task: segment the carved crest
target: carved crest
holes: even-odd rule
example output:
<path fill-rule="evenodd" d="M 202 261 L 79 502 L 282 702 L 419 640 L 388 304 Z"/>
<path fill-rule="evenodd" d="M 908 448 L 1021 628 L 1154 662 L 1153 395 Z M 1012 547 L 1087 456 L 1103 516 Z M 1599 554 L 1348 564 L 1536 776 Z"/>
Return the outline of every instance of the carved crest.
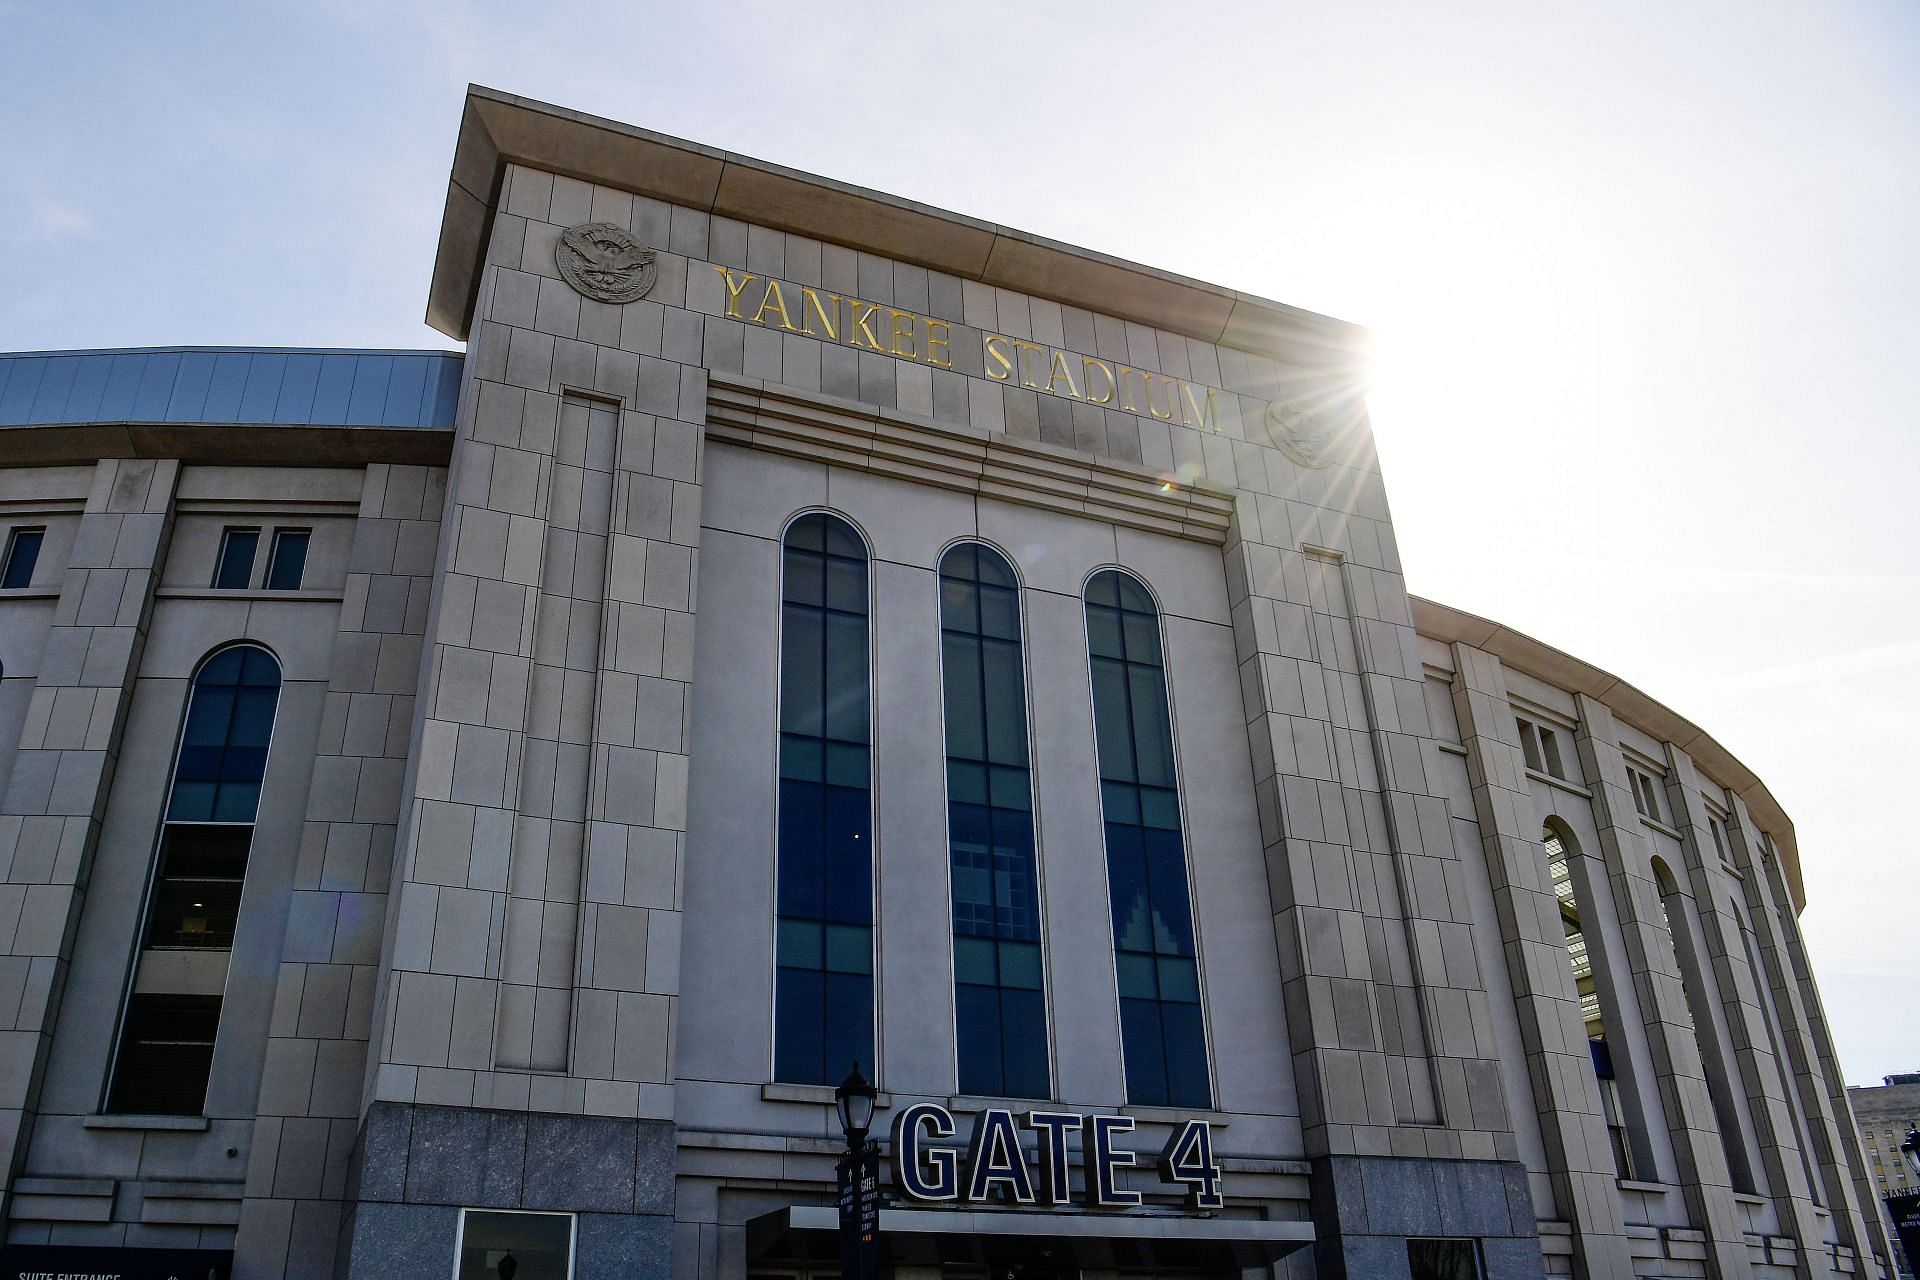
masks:
<path fill-rule="evenodd" d="M 1338 433 L 1338 426 L 1325 411 L 1312 408 L 1295 401 L 1273 401 L 1266 410 L 1265 419 L 1271 441 L 1288 458 L 1303 468 L 1315 469 L 1326 466 L 1330 460 L 1328 455 Z"/>
<path fill-rule="evenodd" d="M 640 245 L 625 229 L 614 224 L 601 222 L 577 225 L 564 231 L 555 246 L 555 262 L 564 280 L 579 293 L 594 300 L 612 304 L 625 304 L 646 296 L 657 280 L 656 252 Z"/>

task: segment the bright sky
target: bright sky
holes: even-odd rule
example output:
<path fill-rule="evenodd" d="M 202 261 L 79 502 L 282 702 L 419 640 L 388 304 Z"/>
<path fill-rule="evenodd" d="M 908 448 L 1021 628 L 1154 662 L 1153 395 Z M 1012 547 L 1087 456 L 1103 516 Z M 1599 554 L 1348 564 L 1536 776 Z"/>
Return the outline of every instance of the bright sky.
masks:
<path fill-rule="evenodd" d="M 0 350 L 194 343 L 448 347 L 420 322 L 463 92 L 470 80 L 829 175 L 1364 323 L 1376 332 L 1374 420 L 1411 590 L 1508 623 L 1623 676 L 1707 728 L 1765 779 L 1796 822 L 1811 904 L 1802 920 L 1849 1081 L 1920 1067 L 1915 852 L 1905 833 L 1920 715 L 1920 443 L 1920 230 L 1920 8 L 1908 3 L 1354 3 L 863 6 L 834 16 L 826 5 L 386 3 L 41 5 L 0 0 Z"/>

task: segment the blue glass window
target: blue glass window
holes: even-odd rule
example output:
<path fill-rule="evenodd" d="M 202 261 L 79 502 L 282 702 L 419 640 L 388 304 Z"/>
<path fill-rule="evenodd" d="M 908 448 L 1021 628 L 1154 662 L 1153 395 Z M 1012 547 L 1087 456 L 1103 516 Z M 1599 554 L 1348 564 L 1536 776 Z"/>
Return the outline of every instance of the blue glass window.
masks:
<path fill-rule="evenodd" d="M 1158 613 L 1143 585 L 1126 574 L 1107 569 L 1088 581 L 1086 607 L 1095 721 L 1128 1098 L 1134 1104 L 1203 1107 L 1211 1106 L 1192 917 Z"/>
<path fill-rule="evenodd" d="M 949 838 L 953 911 L 959 1089 L 964 1094 L 1043 1098 L 1051 1095 L 1017 580 L 1005 560 L 989 548 L 963 543 L 944 555 L 939 571 L 947 761 Z"/>
<path fill-rule="evenodd" d="M 0 564 L 0 588 L 9 589 L 27 588 L 31 585 L 45 533 L 44 527 L 15 528 L 9 535 L 3 564 Z"/>
<path fill-rule="evenodd" d="M 245 590 L 250 586 L 253 566 L 260 534 L 259 529 L 230 527 L 224 530 L 212 586 L 220 590 Z"/>
<path fill-rule="evenodd" d="M 258 646 L 240 645 L 225 649 L 206 662 L 195 679 L 166 816 L 168 822 L 251 822 L 255 819 L 280 686 L 280 669 L 274 658 Z"/>
<path fill-rule="evenodd" d="M 269 590 L 297 590 L 301 587 L 310 538 L 310 531 L 303 529 L 277 529 L 273 537 L 264 587 Z"/>
<path fill-rule="evenodd" d="M 245 874 L 281 681 L 280 664 L 265 650 L 249 643 L 220 650 L 201 666 L 190 692 L 141 943 L 144 950 L 232 950 Z M 122 1022 L 107 1109 L 124 1113 L 200 1114 L 210 1073 L 221 1006 L 221 997 L 142 991 L 131 998 Z"/>
<path fill-rule="evenodd" d="M 776 913 L 775 1078 L 786 1083 L 836 1084 L 856 1062 L 872 1075 L 874 1056 L 873 918 L 867 556 L 862 540 L 844 520 L 813 513 L 794 522 L 784 541 Z"/>

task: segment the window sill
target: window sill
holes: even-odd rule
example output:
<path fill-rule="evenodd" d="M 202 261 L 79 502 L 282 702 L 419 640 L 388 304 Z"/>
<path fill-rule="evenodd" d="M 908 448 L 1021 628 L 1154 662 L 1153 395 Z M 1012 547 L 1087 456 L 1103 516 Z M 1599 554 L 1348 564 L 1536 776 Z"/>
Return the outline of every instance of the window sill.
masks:
<path fill-rule="evenodd" d="M 1750 1207 L 1759 1208 L 1765 1207 L 1768 1201 L 1765 1197 L 1753 1194 L 1735 1192 L 1731 1193 L 1736 1202 Z"/>
<path fill-rule="evenodd" d="M 209 1127 L 209 1119 L 203 1116 L 142 1115 L 129 1114 L 109 1114 L 83 1117 L 83 1128 L 94 1130 L 205 1132 Z"/>
<path fill-rule="evenodd" d="M 57 600 L 61 594 L 59 588 L 30 587 L 0 588 L 0 601 L 11 600 L 40 599 Z"/>
<path fill-rule="evenodd" d="M 1542 770 L 1537 770 L 1529 767 L 1525 771 L 1529 778 L 1555 788 L 1586 799 L 1592 800 L 1592 792 L 1588 788 L 1551 774 Z"/>
<path fill-rule="evenodd" d="M 833 1106 L 835 1102 L 835 1090 L 833 1086 L 766 1083 L 761 1086 L 762 1101 L 814 1104 Z M 891 1095 L 883 1091 L 878 1094 L 875 1103 L 876 1111 L 892 1107 Z"/>
<path fill-rule="evenodd" d="M 1126 1105 L 1121 1108 L 1122 1114 L 1134 1119 L 1153 1123 L 1180 1124 L 1193 1119 L 1207 1121 L 1212 1128 L 1225 1128 L 1231 1124 L 1232 1116 L 1227 1113 L 1198 1109 L 1193 1110 L 1147 1105 Z"/>
<path fill-rule="evenodd" d="M 1616 1179 L 1616 1185 L 1623 1190 L 1649 1194 L 1665 1194 L 1675 1188 L 1667 1184 L 1625 1179 Z"/>
<path fill-rule="evenodd" d="M 1641 815 L 1641 820 L 1643 824 L 1679 841 L 1683 838 L 1679 830 L 1657 819 Z"/>
<path fill-rule="evenodd" d="M 156 588 L 155 597 L 161 599 L 224 600 L 335 603 L 343 602 L 344 590 L 303 590 L 229 589 L 172 586 Z"/>

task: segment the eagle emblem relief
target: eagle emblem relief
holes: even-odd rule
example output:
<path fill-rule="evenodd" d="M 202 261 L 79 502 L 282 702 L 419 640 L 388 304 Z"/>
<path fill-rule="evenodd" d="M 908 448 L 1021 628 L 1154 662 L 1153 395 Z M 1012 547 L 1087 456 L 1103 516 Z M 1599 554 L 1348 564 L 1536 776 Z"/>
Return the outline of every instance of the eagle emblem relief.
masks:
<path fill-rule="evenodd" d="M 1297 401 L 1280 400 L 1270 403 L 1264 415 L 1271 443 L 1297 465 L 1310 470 L 1326 466 L 1331 460 L 1328 454 L 1340 431 L 1325 409 L 1309 407 Z"/>
<path fill-rule="evenodd" d="M 608 304 L 624 304 L 643 298 L 656 282 L 658 270 L 655 251 L 641 246 L 626 229 L 611 223 L 598 222 L 578 225 L 564 230 L 555 246 L 555 263 L 563 279 L 580 294 Z"/>

